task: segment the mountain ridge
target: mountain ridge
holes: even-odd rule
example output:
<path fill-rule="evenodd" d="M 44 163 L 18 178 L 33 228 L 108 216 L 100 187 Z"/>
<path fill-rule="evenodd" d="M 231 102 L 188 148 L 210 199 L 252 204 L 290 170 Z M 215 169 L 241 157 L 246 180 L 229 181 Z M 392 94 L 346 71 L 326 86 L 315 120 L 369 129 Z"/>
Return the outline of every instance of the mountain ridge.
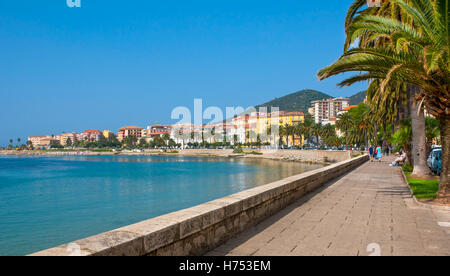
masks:
<path fill-rule="evenodd" d="M 272 100 L 262 104 L 256 106 L 257 111 L 262 107 L 267 107 L 269 112 L 271 107 L 279 107 L 280 110 L 285 111 L 299 111 L 304 113 L 308 113 L 308 108 L 310 108 L 312 101 L 335 98 L 327 94 L 316 90 L 310 89 L 304 89 L 299 91 L 289 94 L 279 98 L 275 98 Z M 350 97 L 350 105 L 357 105 L 363 102 L 365 98 L 365 93 L 366 92 L 362 91 Z"/>

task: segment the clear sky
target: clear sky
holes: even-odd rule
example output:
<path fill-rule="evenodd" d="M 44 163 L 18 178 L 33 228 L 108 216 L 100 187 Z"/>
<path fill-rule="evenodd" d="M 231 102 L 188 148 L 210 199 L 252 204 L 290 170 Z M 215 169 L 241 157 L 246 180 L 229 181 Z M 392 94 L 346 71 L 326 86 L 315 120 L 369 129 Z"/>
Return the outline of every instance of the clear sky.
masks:
<path fill-rule="evenodd" d="M 341 89 L 335 87 L 340 78 L 319 82 L 316 77 L 318 69 L 333 62 L 341 54 L 345 36 L 343 24 L 346 11 L 353 0 L 324 0 L 320 1 L 290 0 L 191 1 L 113 0 L 81 0 L 82 8 L 68 8 L 65 0 L 0 0 L 0 145 L 7 145 L 10 138 L 17 139 L 33 135 L 58 134 L 64 131 L 81 131 L 93 128 L 102 130 L 107 129 L 115 131 L 125 125 L 138 125 L 142 127 L 155 123 L 174 123 L 170 119 L 171 110 L 177 106 L 192 107 L 194 98 L 203 98 L 203 106 L 245 106 L 255 105 L 303 89 L 314 89 L 336 96 L 350 96 L 364 89 L 364 85 Z"/>

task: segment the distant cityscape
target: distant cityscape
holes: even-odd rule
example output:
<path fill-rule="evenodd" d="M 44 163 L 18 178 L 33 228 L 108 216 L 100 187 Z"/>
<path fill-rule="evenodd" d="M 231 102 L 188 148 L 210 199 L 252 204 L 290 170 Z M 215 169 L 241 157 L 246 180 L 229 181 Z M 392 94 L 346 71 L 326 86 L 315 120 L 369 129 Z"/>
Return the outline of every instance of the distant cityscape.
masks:
<path fill-rule="evenodd" d="M 274 124 L 281 126 L 294 126 L 305 121 L 305 114 L 301 112 L 293 112 L 281 111 L 276 113 L 254 112 L 250 114 L 237 116 L 225 122 L 205 125 L 181 124 L 172 125 L 156 124 L 144 128 L 137 126 L 126 126 L 121 128 L 116 132 L 109 130 L 89 129 L 79 133 L 74 132 L 49 135 L 28 136 L 27 145 L 36 149 L 48 149 L 54 147 L 64 147 L 77 146 L 81 143 L 107 141 L 119 144 L 127 143 L 132 144 L 145 143 L 149 144 L 153 141 L 160 140 L 170 141 L 174 145 L 185 146 L 189 144 L 212 143 L 223 143 L 227 142 L 231 145 L 255 143 L 268 144 L 280 142 L 275 139 L 283 139 L 283 143 L 294 146 L 302 146 L 305 138 L 295 135 L 278 138 L 271 134 L 270 130 Z M 335 125 L 339 114 L 346 112 L 355 106 L 350 106 L 349 98 L 342 98 L 327 99 L 311 102 L 311 107 L 308 111 L 315 123 L 325 125 Z"/>

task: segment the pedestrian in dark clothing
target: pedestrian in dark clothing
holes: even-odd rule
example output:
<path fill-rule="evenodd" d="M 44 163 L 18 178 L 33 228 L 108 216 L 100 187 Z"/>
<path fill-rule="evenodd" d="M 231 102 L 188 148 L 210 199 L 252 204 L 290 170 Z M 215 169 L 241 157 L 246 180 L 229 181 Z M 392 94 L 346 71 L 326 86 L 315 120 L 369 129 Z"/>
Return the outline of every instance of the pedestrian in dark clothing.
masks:
<path fill-rule="evenodd" d="M 371 161 L 373 161 L 374 155 L 374 150 L 373 146 L 370 146 L 369 151 L 369 156 Z"/>

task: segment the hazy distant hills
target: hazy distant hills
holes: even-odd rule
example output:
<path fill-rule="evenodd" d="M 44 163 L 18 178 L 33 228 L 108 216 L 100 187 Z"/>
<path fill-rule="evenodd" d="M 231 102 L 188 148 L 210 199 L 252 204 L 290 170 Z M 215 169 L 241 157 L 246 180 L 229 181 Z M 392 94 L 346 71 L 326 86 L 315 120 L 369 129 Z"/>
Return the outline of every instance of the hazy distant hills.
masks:
<path fill-rule="evenodd" d="M 312 101 L 327 99 L 332 98 L 332 97 L 320 91 L 312 90 L 306 89 L 308 90 L 303 90 L 284 96 L 285 97 L 276 98 L 266 103 L 256 106 L 257 110 L 260 107 L 267 107 L 270 112 L 270 107 L 279 107 L 280 110 L 287 111 L 300 111 L 306 113 L 311 106 Z M 350 105 L 357 105 L 365 100 L 365 92 L 360 92 L 351 97 L 350 98 Z"/>

